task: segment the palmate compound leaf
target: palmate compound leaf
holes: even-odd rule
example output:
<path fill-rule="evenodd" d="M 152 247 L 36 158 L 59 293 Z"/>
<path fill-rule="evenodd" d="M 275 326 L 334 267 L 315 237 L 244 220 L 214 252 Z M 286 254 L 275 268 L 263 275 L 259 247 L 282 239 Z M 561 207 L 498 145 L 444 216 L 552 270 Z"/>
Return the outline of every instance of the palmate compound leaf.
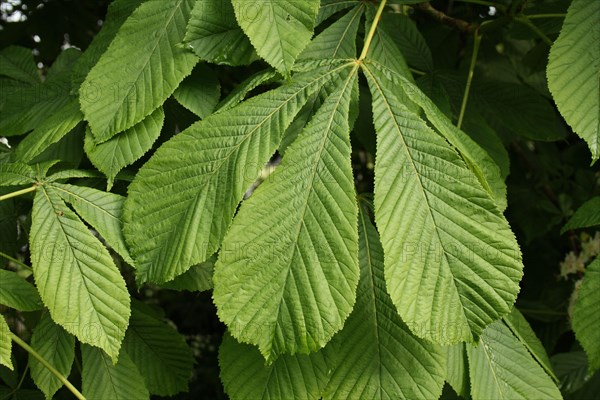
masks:
<path fill-rule="evenodd" d="M 330 95 L 298 138 L 287 150 L 280 166 L 242 205 L 223 243 L 215 269 L 213 297 L 221 320 L 229 326 L 232 336 L 240 341 L 256 345 L 270 363 L 282 353 L 310 353 L 322 348 L 341 327 L 353 308 L 359 275 L 357 256 L 357 210 L 351 164 L 348 116 L 352 91 L 357 82 L 357 66 L 348 71 L 336 90 Z"/>
<path fill-rule="evenodd" d="M 233 5 L 237 21 L 248 37 L 259 55 L 272 66 L 285 75 L 289 74 L 296 59 L 312 38 L 314 25 L 320 4 L 320 0 L 234 0 Z"/>
<path fill-rule="evenodd" d="M 594 161 L 600 157 L 600 81 L 598 77 L 600 73 L 600 1 L 574 0 L 568 10 L 561 33 L 551 48 L 547 70 L 548 86 L 561 114 L 574 131 L 588 143 Z"/>
<path fill-rule="evenodd" d="M 331 58 L 356 58 L 356 38 L 362 16 L 365 8 L 363 2 L 350 10 L 313 39 L 300 55 L 298 58 L 298 62 L 306 60 L 317 60 Z"/>
<path fill-rule="evenodd" d="M 587 354 L 590 368 L 591 371 L 600 368 L 600 313 L 597 311 L 600 310 L 600 258 L 596 258 L 592 263 L 588 265 L 582 282 L 579 291 L 576 302 L 573 308 L 572 326 L 576 336 Z"/>
<path fill-rule="evenodd" d="M 124 209 L 124 235 L 137 268 L 138 280 L 162 283 L 171 280 L 185 272 L 191 266 L 207 260 L 219 247 L 239 202 L 279 144 L 283 133 L 310 96 L 328 82 L 339 77 L 352 64 L 344 63 L 330 69 L 330 64 L 304 74 L 297 74 L 292 81 L 279 88 L 253 98 L 227 111 L 213 115 L 195 124 L 160 147 L 151 159 L 143 166 L 130 186 Z"/>
<path fill-rule="evenodd" d="M 175 90 L 183 79 L 190 74 L 197 61 L 196 55 L 179 45 L 183 39 L 185 27 L 189 18 L 194 0 L 148 0 L 138 7 L 121 27 L 113 41 L 87 76 L 79 91 L 81 108 L 90 126 L 97 143 L 106 141 L 116 134 L 134 126 L 160 106 Z"/>
<path fill-rule="evenodd" d="M 264 359 L 254 346 L 238 342 L 227 332 L 219 349 L 219 364 L 221 372 L 221 378 L 226 392 L 232 400 L 287 400 L 291 399 L 314 400 L 320 399 L 332 368 L 335 355 L 332 351 L 319 351 L 306 355 L 302 354 L 290 355 L 286 354 L 282 355 L 270 365 L 266 365 Z"/>
<path fill-rule="evenodd" d="M 365 210 L 361 209 L 359 216 L 359 261 L 361 273 L 357 296 L 356 304 L 342 331 L 332 339 L 330 346 L 336 346 L 336 363 L 324 393 L 323 399 L 390 399 L 437 399 L 440 395 L 444 384 L 446 357 L 445 350 L 440 346 L 415 337 L 401 320 L 386 290 L 383 251 L 378 235 Z"/>
<path fill-rule="evenodd" d="M 133 127 L 116 135 L 107 141 L 99 144 L 96 143 L 89 127 L 87 128 L 85 137 L 84 146 L 85 152 L 92 163 L 107 176 L 108 180 L 107 186 L 107 190 L 110 190 L 114 182 L 116 175 L 125 167 L 135 162 L 150 150 L 160 135 L 165 116 L 162 107 L 160 107 Z"/>
<path fill-rule="evenodd" d="M 87 343 L 101 348 L 116 362 L 127 325 L 130 312 L 130 299 L 123 279 L 106 248 L 89 230 L 72 210 L 66 206 L 57 190 L 50 186 L 41 186 L 37 189 L 32 212 L 32 225 L 30 237 L 31 258 L 35 281 L 43 302 L 48 308 L 53 320 L 75 336 L 83 343 Z"/>
<path fill-rule="evenodd" d="M 100 350 L 90 346 L 81 344 L 82 362 L 82 393 L 87 399 L 94 400 L 122 399 L 141 400 L 149 399 L 150 396 L 143 379 L 138 369 L 126 352 L 121 352 L 118 358 L 118 362 L 114 365 L 109 357 Z"/>
<path fill-rule="evenodd" d="M 11 370 L 14 370 L 11 357 L 12 351 L 12 341 L 10 335 L 10 330 L 8 325 L 3 315 L 0 313 L 0 365 L 5 366 Z"/>
<path fill-rule="evenodd" d="M 385 254 L 386 280 L 389 293 L 402 318 L 416 335 L 444 345 L 477 339 L 487 325 L 509 312 L 519 290 L 518 284 L 522 275 L 521 255 L 514 234 L 491 198 L 454 148 L 435 132 L 416 114 L 407 109 L 394 94 L 395 86 L 373 67 L 363 63 L 363 70 L 367 76 L 373 97 L 373 115 L 377 136 L 377 156 L 375 170 L 375 215 Z"/>
<path fill-rule="evenodd" d="M 133 302 L 130 324 L 123 345 L 123 349 L 137 367 L 150 393 L 163 396 L 171 396 L 179 392 L 187 390 L 188 382 L 192 375 L 194 362 L 191 349 L 187 345 L 185 339 L 175 331 L 175 329 L 153 314 L 153 310 L 143 303 Z"/>
<path fill-rule="evenodd" d="M 469 362 L 469 370 L 471 385 L 471 395 L 474 400 L 484 400 L 493 399 L 506 400 L 529 399 L 562 399 L 561 393 L 550 377 L 532 357 L 525 346 L 516 338 L 502 321 L 496 321 L 486 328 L 477 344 L 467 344 L 467 351 Z"/>
<path fill-rule="evenodd" d="M 38 126 L 21 141 L 15 151 L 14 157 L 21 162 L 30 162 L 47 149 L 53 144 L 58 142 L 76 127 L 82 120 L 83 116 L 79 109 L 79 105 L 77 99 L 72 97 L 68 103 L 56 111 L 56 113 L 47 119 Z"/>
<path fill-rule="evenodd" d="M 69 376 L 75 355 L 75 338 L 58 325 L 54 323 L 49 314 L 45 312 L 36 326 L 31 341 L 31 346 L 35 351 L 61 374 L 66 377 Z M 64 384 L 34 357 L 30 354 L 29 359 L 29 365 L 31 369 L 31 376 L 38 388 L 45 394 L 47 399 L 51 399 L 59 388 L 60 389 Z"/>

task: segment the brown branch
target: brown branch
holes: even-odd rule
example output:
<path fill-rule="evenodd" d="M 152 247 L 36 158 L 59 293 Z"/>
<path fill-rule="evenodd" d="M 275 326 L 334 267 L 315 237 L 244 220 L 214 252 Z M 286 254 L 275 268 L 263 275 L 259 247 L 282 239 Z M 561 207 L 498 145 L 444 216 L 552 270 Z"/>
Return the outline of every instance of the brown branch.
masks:
<path fill-rule="evenodd" d="M 479 24 L 475 23 L 470 23 L 466 21 L 448 16 L 448 15 L 443 12 L 436 9 L 428 2 L 413 5 L 415 9 L 422 11 L 429 15 L 435 19 L 447 25 L 455 28 L 467 34 L 472 34 L 479 28 Z"/>

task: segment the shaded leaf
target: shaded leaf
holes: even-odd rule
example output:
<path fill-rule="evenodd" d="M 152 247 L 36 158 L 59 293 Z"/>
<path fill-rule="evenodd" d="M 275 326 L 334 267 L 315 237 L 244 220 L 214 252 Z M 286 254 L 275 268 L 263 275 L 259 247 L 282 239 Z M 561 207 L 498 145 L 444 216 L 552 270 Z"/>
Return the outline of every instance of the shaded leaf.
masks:
<path fill-rule="evenodd" d="M 141 400 L 150 398 L 149 393 L 145 386 L 144 381 L 137 368 L 126 352 L 121 352 L 117 363 L 114 366 L 110 358 L 105 355 L 102 351 L 96 348 L 82 344 L 81 346 L 82 360 L 82 392 L 85 397 L 89 399 L 130 399 Z"/>
<path fill-rule="evenodd" d="M 36 326 L 31 341 L 31 347 L 44 359 L 61 374 L 65 377 L 69 377 L 75 354 L 75 338 L 53 322 L 49 314 L 45 312 Z M 34 357 L 29 355 L 29 366 L 31 370 L 31 376 L 38 388 L 45 394 L 46 398 L 51 399 L 59 388 L 60 389 L 64 384 Z"/>
<path fill-rule="evenodd" d="M 278 400 L 300 399 L 307 400 L 318 400 L 327 381 L 330 361 L 321 351 L 307 355 L 282 355 L 270 365 L 265 365 L 265 360 L 254 346 L 239 343 L 228 334 L 226 334 L 219 350 L 219 364 L 221 371 L 221 377 L 226 393 L 234 400 L 242 399 L 253 400 L 263 399 Z"/>
<path fill-rule="evenodd" d="M 19 81 L 29 84 L 40 84 L 40 76 L 34 59 L 32 50 L 27 48 L 16 46 L 9 46 L 0 51 L 0 75 L 6 76 Z"/>
<path fill-rule="evenodd" d="M 206 117 L 212 113 L 220 98 L 220 83 L 214 71 L 205 64 L 199 64 L 194 69 L 191 75 L 186 78 L 178 87 L 173 94 L 175 98 L 179 103 L 202 119 Z"/>
<path fill-rule="evenodd" d="M 561 33 L 551 48 L 547 69 L 548 85 L 560 112 L 574 131 L 588 143 L 594 161 L 600 157 L 600 84 L 598 78 L 600 71 L 600 1 L 574 0 L 568 10 Z"/>
<path fill-rule="evenodd" d="M 572 321 L 573 331 L 587 354 L 591 372 L 600 368 L 600 313 L 597 311 L 600 310 L 600 258 L 597 258 L 586 267 L 586 271 L 581 284 L 573 310 Z"/>
<path fill-rule="evenodd" d="M 562 234 L 569 230 L 584 228 L 600 225 L 600 196 L 597 196 L 590 199 L 578 208 L 574 214 L 564 226 L 561 230 L 561 234 Z"/>
<path fill-rule="evenodd" d="M 43 309 L 43 305 L 35 287 L 24 279 L 19 276 L 14 272 L 0 269 L 0 304 L 13 308 L 20 311 L 31 311 Z"/>
<path fill-rule="evenodd" d="M 191 350 L 187 345 L 184 338 L 180 335 L 170 326 L 158 319 L 149 312 L 143 304 L 134 303 L 129 328 L 123 344 L 123 349 L 137 367 L 150 393 L 165 396 L 171 396 L 188 388 L 188 382 L 191 377 L 194 361 Z"/>
<path fill-rule="evenodd" d="M 41 154 L 53 144 L 58 142 L 77 126 L 78 123 L 82 121 L 83 116 L 79 109 L 79 105 L 77 100 L 73 98 L 53 115 L 42 123 L 21 141 L 15 151 L 14 158 L 23 162 L 29 162 Z"/>
<path fill-rule="evenodd" d="M 212 281 L 214 270 L 214 264 L 217 257 L 212 257 L 210 260 L 191 267 L 188 271 L 177 277 L 173 280 L 162 284 L 161 287 L 172 290 L 197 292 L 209 290 L 213 288 L 213 281 Z"/>
<path fill-rule="evenodd" d="M 249 40 L 236 22 L 231 2 L 218 0 L 197 1 L 192 12 L 185 36 L 185 40 L 200 59 L 212 63 L 236 66 L 249 64 L 258 58 Z"/>

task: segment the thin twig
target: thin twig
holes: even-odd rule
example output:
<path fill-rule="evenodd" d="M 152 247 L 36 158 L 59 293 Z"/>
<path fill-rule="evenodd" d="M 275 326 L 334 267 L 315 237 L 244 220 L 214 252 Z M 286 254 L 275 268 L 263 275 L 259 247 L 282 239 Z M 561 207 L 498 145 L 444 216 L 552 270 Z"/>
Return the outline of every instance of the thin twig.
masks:
<path fill-rule="evenodd" d="M 458 29 L 467 34 L 472 34 L 476 31 L 480 24 L 474 23 L 470 23 L 466 21 L 448 16 L 448 15 L 443 12 L 436 9 L 428 2 L 417 4 L 414 5 L 415 9 L 422 11 L 429 15 L 435 19 L 445 24 Z"/>

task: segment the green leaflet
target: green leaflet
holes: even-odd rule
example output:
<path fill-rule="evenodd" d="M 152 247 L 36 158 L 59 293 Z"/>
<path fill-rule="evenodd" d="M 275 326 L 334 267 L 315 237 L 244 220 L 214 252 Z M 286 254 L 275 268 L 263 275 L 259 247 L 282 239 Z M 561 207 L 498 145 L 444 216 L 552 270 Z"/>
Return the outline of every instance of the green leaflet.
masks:
<path fill-rule="evenodd" d="M 24 279 L 19 276 L 14 272 L 0 269 L 0 304 L 21 311 L 31 311 L 43 309 L 43 305 L 35 287 Z"/>
<path fill-rule="evenodd" d="M 178 45 L 183 40 L 184 28 L 189 18 L 194 0 L 175 0 L 166 2 L 161 0 L 148 0 L 138 7 L 121 27 L 109 47 L 89 73 L 79 91 L 81 108 L 90 126 L 97 143 L 105 142 L 116 134 L 132 127 L 160 106 L 172 94 L 183 79 L 192 71 L 197 59 L 192 53 Z"/>
<path fill-rule="evenodd" d="M 600 196 L 592 198 L 578 208 L 574 214 L 564 226 L 561 230 L 561 235 L 567 231 L 575 229 L 584 228 L 600 225 Z"/>
<path fill-rule="evenodd" d="M 198 291 L 205 291 L 213 288 L 213 282 L 214 264 L 216 260 L 215 255 L 207 261 L 191 267 L 190 269 L 181 275 L 177 276 L 174 280 L 162 284 L 161 287 L 178 291 L 189 291 L 193 292 Z"/>
<path fill-rule="evenodd" d="M 124 210 L 124 234 L 137 268 L 139 281 L 166 282 L 187 271 L 191 265 L 205 261 L 217 250 L 230 223 L 238 203 L 276 149 L 286 128 L 310 96 L 328 81 L 337 77 L 349 64 L 339 65 L 335 68 L 321 67 L 309 73 L 296 75 L 293 81 L 277 89 L 255 97 L 227 111 L 215 114 L 193 125 L 164 144 L 140 170 L 130 187 Z"/>
<path fill-rule="evenodd" d="M 488 193 L 493 197 L 498 208 L 502 211 L 507 208 L 506 185 L 500 169 L 494 160 L 470 137 L 454 125 L 420 89 L 415 84 L 393 69 L 384 65 L 377 61 L 373 62 L 369 61 L 370 65 L 373 65 L 372 73 L 377 76 L 382 85 L 386 85 L 390 90 L 395 88 L 389 84 L 394 83 L 400 85 L 404 94 L 413 102 L 421 107 L 427 118 L 437 131 L 441 135 L 453 146 L 457 149 L 470 170 Z"/>
<path fill-rule="evenodd" d="M 36 326 L 31 341 L 31 347 L 44 359 L 65 377 L 69 376 L 75 355 L 75 338 L 53 322 L 49 314 L 45 312 Z M 48 400 L 54 397 L 54 393 L 64 385 L 55 376 L 34 357 L 29 355 L 29 365 L 31 369 L 31 376 L 37 386 L 45 395 Z"/>
<path fill-rule="evenodd" d="M 232 336 L 240 341 L 257 345 L 265 358 L 271 363 L 281 353 L 309 353 L 324 347 L 334 333 L 341 329 L 354 304 L 359 274 L 356 224 L 357 210 L 350 157 L 348 114 L 352 90 L 357 83 L 357 67 L 345 71 L 343 83 L 325 101 L 297 140 L 288 148 L 281 164 L 241 207 L 223 242 L 215 268 L 213 297 L 220 319 L 228 325 Z"/>
<path fill-rule="evenodd" d="M 188 382 L 192 375 L 194 360 L 190 349 L 187 345 L 184 338 L 171 327 L 152 314 L 143 303 L 135 302 L 133 304 L 130 324 L 123 345 L 123 349 L 137 367 L 150 393 L 162 396 L 171 396 L 188 388 Z"/>
<path fill-rule="evenodd" d="M 117 363 L 114 366 L 110 358 L 105 355 L 101 350 L 87 345 L 81 345 L 82 361 L 82 392 L 85 397 L 89 399 L 129 399 L 142 400 L 150 398 L 149 393 L 145 386 L 144 381 L 137 368 L 126 352 L 121 352 Z"/>
<path fill-rule="evenodd" d="M 83 116 L 79 109 L 79 105 L 77 99 L 71 98 L 69 102 L 62 107 L 53 115 L 44 121 L 22 140 L 16 149 L 14 155 L 15 159 L 24 162 L 29 162 L 35 158 L 47 149 L 53 144 L 59 141 L 77 126 L 78 123 L 82 121 Z"/>
<path fill-rule="evenodd" d="M 313 400 L 319 400 L 327 382 L 331 365 L 331 352 L 326 356 L 322 350 L 308 355 L 282 355 L 270 365 L 265 365 L 264 359 L 255 347 L 237 342 L 230 334 L 226 334 L 219 350 L 219 364 L 221 371 L 221 378 L 226 392 L 232 400 L 244 399 L 251 400 L 267 399 L 272 400 L 288 400 L 292 399 Z"/>
<path fill-rule="evenodd" d="M 297 57 L 308 44 L 312 36 L 315 21 L 319 8 L 320 0 L 307 0 L 303 1 L 289 0 L 233 0 L 233 6 L 238 24 L 244 31 L 257 51 L 258 55 L 286 76 L 290 74 L 293 65 Z"/>
<path fill-rule="evenodd" d="M 588 143 L 594 161 L 600 157 L 600 81 L 597 77 L 600 73 L 600 2 L 585 0 L 573 0 L 567 14 L 560 35 L 551 48 L 547 69 L 548 85 L 560 112 L 574 131 Z"/>
<path fill-rule="evenodd" d="M 22 185 L 31 184 L 36 182 L 36 176 L 35 172 L 29 165 L 22 163 L 0 163 L 0 173 L 1 175 L 0 186 Z"/>
<path fill-rule="evenodd" d="M 526 319 L 525 318 L 516 307 L 513 307 L 512 312 L 503 318 L 504 321 L 513 333 L 525 346 L 538 363 L 544 368 L 545 372 L 555 380 L 557 379 L 553 371 L 552 365 L 545 349 Z"/>
<path fill-rule="evenodd" d="M 12 351 L 12 341 L 10 336 L 11 332 L 2 314 L 0 314 L 0 364 L 5 366 L 11 370 L 14 370 L 11 357 Z"/>
<path fill-rule="evenodd" d="M 89 127 L 86 131 L 84 146 L 86 154 L 94 165 L 107 176 L 108 180 L 107 186 L 107 190 L 111 189 L 117 174 L 125 167 L 135 162 L 151 149 L 154 143 L 160 135 L 163 125 L 165 116 L 162 107 L 158 107 L 155 111 L 133 127 L 116 135 L 107 141 L 99 144 L 96 143 Z"/>
<path fill-rule="evenodd" d="M 577 338 L 586 352 L 588 359 L 591 372 L 597 370 L 600 366 L 600 314 L 597 312 L 600 308 L 600 258 L 596 258 L 593 262 L 586 267 L 586 271 L 578 293 L 576 302 L 573 308 L 572 326 Z"/>
<path fill-rule="evenodd" d="M 375 168 L 375 212 L 385 254 L 387 288 L 402 318 L 416 335 L 444 345 L 476 339 L 488 324 L 509 312 L 518 292 L 522 271 L 520 251 L 513 233 L 494 202 L 455 150 L 419 117 L 404 106 L 384 81 L 365 63 L 362 68 L 367 76 L 373 97 L 373 112 L 377 138 L 377 156 Z"/>
<path fill-rule="evenodd" d="M 101 191 L 91 188 L 78 186 L 67 184 L 53 183 L 51 185 L 52 189 L 61 196 L 64 201 L 72 205 L 76 212 L 101 235 L 111 248 L 117 252 L 129 264 L 134 266 L 134 263 L 129 254 L 123 238 L 122 229 L 122 215 L 123 205 L 125 198 L 115 194 Z"/>
<path fill-rule="evenodd" d="M 231 1 L 213 0 L 196 1 L 188 24 L 184 41 L 189 45 L 200 59 L 212 63 L 236 66 L 249 64 L 258 58 L 249 40 L 236 22 Z"/>
<path fill-rule="evenodd" d="M 447 353 L 446 380 L 455 392 L 460 396 L 464 398 L 468 398 L 470 391 L 470 387 L 468 366 L 468 362 L 465 344 L 464 343 L 461 343 L 446 347 Z"/>
<path fill-rule="evenodd" d="M 34 60 L 32 50 L 27 48 L 16 46 L 9 46 L 0 51 L 0 75 L 9 77 L 15 80 L 28 84 L 34 85 L 40 83 L 40 75 Z"/>
<path fill-rule="evenodd" d="M 469 361 L 469 370 L 471 382 L 471 395 L 474 400 L 503 399 L 509 400 L 524 399 L 562 399 L 561 394 L 552 380 L 532 357 L 527 350 L 501 321 L 496 321 L 487 327 L 477 345 L 468 344 L 467 349 Z"/>
<path fill-rule="evenodd" d="M 32 213 L 32 226 L 30 235 L 31 258 L 37 288 L 54 321 L 76 336 L 82 342 L 100 347 L 116 361 L 128 323 L 130 299 L 124 281 L 105 247 L 92 234 L 75 213 L 66 206 L 55 188 L 40 186 L 36 193 Z"/>
<path fill-rule="evenodd" d="M 328 27 L 315 38 L 310 43 L 298 58 L 298 61 L 315 60 L 320 60 L 330 58 L 356 58 L 356 38 L 362 16 L 364 12 L 364 5 L 360 4 L 347 12 L 345 15 Z"/>
<path fill-rule="evenodd" d="M 445 351 L 439 346 L 425 341 L 414 336 L 400 318 L 386 290 L 384 275 L 383 250 L 376 231 L 364 209 L 360 210 L 358 222 L 359 230 L 359 259 L 361 274 L 357 295 L 356 304 L 342 331 L 333 339 L 331 345 L 338 345 L 336 352 L 336 363 L 324 393 L 323 399 L 414 399 L 418 398 L 435 399 L 441 395 L 445 374 Z"/>
<path fill-rule="evenodd" d="M 213 112 L 219 100 L 221 92 L 220 87 L 220 83 L 214 71 L 205 64 L 198 64 L 193 70 L 191 75 L 184 80 L 175 91 L 173 95 L 179 103 L 202 119 L 204 119 Z"/>

